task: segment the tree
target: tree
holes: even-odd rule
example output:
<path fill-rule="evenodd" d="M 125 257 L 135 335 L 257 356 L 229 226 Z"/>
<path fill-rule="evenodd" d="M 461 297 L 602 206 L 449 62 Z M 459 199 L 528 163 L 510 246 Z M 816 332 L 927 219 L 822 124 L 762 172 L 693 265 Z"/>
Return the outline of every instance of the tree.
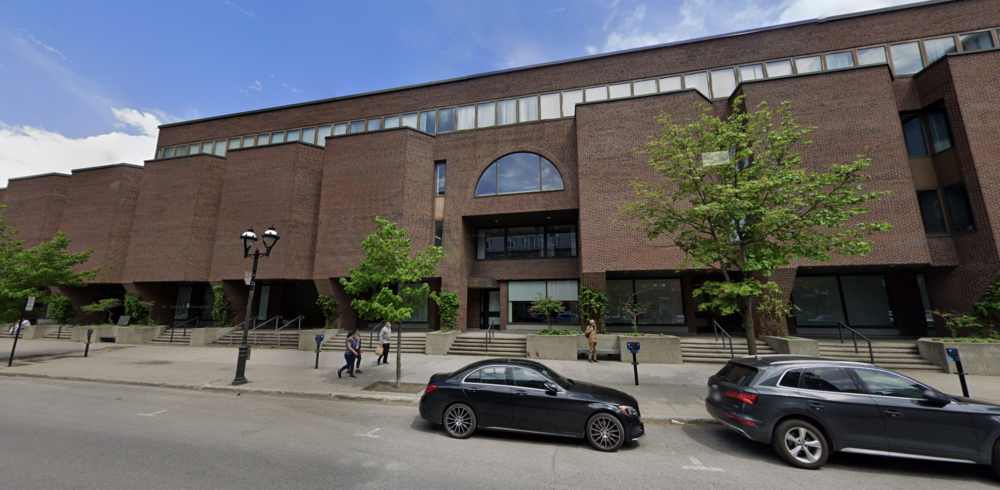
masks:
<path fill-rule="evenodd" d="M 605 322 L 605 312 L 609 299 L 606 293 L 584 286 L 581 287 L 578 299 L 578 306 L 583 317 L 583 323 L 586 324 L 590 319 L 594 319 L 599 327 L 603 329 Z"/>
<path fill-rule="evenodd" d="M 335 320 L 339 317 L 338 312 L 339 303 L 333 296 L 322 294 L 320 294 L 317 299 L 316 304 L 320 307 L 325 319 L 325 329 L 333 328 Z"/>
<path fill-rule="evenodd" d="M 28 297 L 33 296 L 39 299 L 35 302 L 40 305 L 48 302 L 50 296 L 46 288 L 57 287 L 85 286 L 85 281 L 96 276 L 98 269 L 80 272 L 74 271 L 74 267 L 87 261 L 92 251 L 87 249 L 79 253 L 67 253 L 70 242 L 62 232 L 57 232 L 50 241 L 44 241 L 31 248 L 24 248 L 24 241 L 15 239 L 19 232 L 8 225 L 5 215 L 6 206 L 0 206 L 0 320 L 17 319 Z"/>
<path fill-rule="evenodd" d="M 432 292 L 430 296 L 438 306 L 440 317 L 442 331 L 454 330 L 456 327 L 458 314 L 460 303 L 457 293 L 449 291 L 442 291 L 438 292 Z"/>
<path fill-rule="evenodd" d="M 553 314 L 561 313 L 565 311 L 565 306 L 561 301 L 555 300 L 545 296 L 541 293 L 538 293 L 535 300 L 531 304 L 528 311 L 535 313 L 540 313 L 545 315 L 547 320 L 548 330 L 551 330 L 552 324 L 551 319 Z"/>
<path fill-rule="evenodd" d="M 124 304 L 125 314 L 130 316 L 130 323 L 137 325 L 152 325 L 151 311 L 155 302 L 149 301 L 142 301 L 141 297 L 130 294 L 125 294 L 124 299 Z"/>
<path fill-rule="evenodd" d="M 70 300 L 64 296 L 51 296 L 48 303 L 49 307 L 49 312 L 50 316 L 61 324 L 72 324 L 76 317 L 76 313 L 73 309 Z"/>
<path fill-rule="evenodd" d="M 224 327 L 228 327 L 234 324 L 236 316 L 235 310 L 225 296 L 225 290 L 223 285 L 212 285 L 213 299 L 213 303 L 211 315 L 213 320 L 217 326 Z"/>
<path fill-rule="evenodd" d="M 111 310 L 122 305 L 121 301 L 115 298 L 106 298 L 81 307 L 82 310 L 87 313 L 103 313 L 106 315 L 105 319 L 107 324 L 111 324 Z"/>
<path fill-rule="evenodd" d="M 723 118 L 712 116 L 705 107 L 699 118 L 685 125 L 676 124 L 667 116 L 660 118 L 661 136 L 651 139 L 643 153 L 649 157 L 649 166 L 665 177 L 666 183 L 634 182 L 635 200 L 622 206 L 621 211 L 652 240 L 664 233 L 685 253 L 685 266 L 706 268 L 723 278 L 705 282 L 694 294 L 706 293 L 709 300 L 699 306 L 702 310 L 714 308 L 724 315 L 739 313 L 744 321 L 749 353 L 756 354 L 753 312 L 758 301 L 780 302 L 780 289 L 772 279 L 775 269 L 789 265 L 793 260 L 828 261 L 833 254 L 863 256 L 872 250 L 871 234 L 893 229 L 887 222 L 862 222 L 857 218 L 869 211 L 867 205 L 890 192 L 865 192 L 865 182 L 871 178 L 863 172 L 872 164 L 863 154 L 851 163 L 833 165 L 822 171 L 810 171 L 799 150 L 812 142 L 803 139 L 816 128 L 801 128 L 792 116 L 789 101 L 772 111 L 764 101 L 752 112 L 743 111 L 743 97 L 736 98 L 731 114 Z M 771 310 L 788 311 L 787 305 L 778 305 Z"/>
<path fill-rule="evenodd" d="M 634 336 L 638 336 L 637 321 L 638 316 L 641 315 L 650 309 L 651 305 L 650 303 L 642 303 L 634 302 L 632 296 L 627 296 L 629 297 L 622 298 L 617 306 L 619 310 L 625 313 L 631 317 L 633 332 Z"/>
<path fill-rule="evenodd" d="M 409 318 L 419 306 L 418 301 L 429 296 L 429 285 L 424 283 L 418 289 L 404 286 L 409 283 L 418 283 L 437 274 L 434 267 L 442 257 L 442 248 L 433 245 L 417 253 L 415 257 L 411 256 L 411 240 L 404 237 L 405 231 L 396 224 L 376 216 L 377 231 L 365 239 L 361 245 L 366 257 L 357 267 L 349 269 L 349 277 L 339 279 L 345 291 L 355 297 L 350 304 L 362 318 L 378 318 L 388 322 L 397 323 Z M 396 389 L 401 388 L 401 328 L 397 327 Z M 370 294 L 370 299 L 363 299 Z M 391 286 L 396 286 L 395 292 Z"/>

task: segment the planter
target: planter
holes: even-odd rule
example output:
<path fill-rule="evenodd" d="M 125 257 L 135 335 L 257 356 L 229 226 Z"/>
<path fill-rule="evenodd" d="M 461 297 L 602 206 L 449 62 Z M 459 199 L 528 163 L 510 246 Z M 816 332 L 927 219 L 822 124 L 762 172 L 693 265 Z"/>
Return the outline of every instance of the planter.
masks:
<path fill-rule="evenodd" d="M 87 329 L 93 329 L 93 333 L 91 337 L 91 343 L 97 343 L 101 341 L 99 337 L 104 336 L 115 335 L 116 331 L 119 327 L 114 325 L 92 326 L 75 326 L 71 340 L 75 342 L 87 342 Z"/>
<path fill-rule="evenodd" d="M 820 357 L 818 341 L 810 339 L 794 338 L 787 338 L 767 336 L 761 338 L 772 348 L 780 354 L 788 354 L 808 356 Z"/>
<path fill-rule="evenodd" d="M 526 336 L 527 353 L 527 357 L 531 359 L 570 360 L 576 360 L 579 340 L 581 337 L 586 343 L 586 338 L 583 334 L 569 335 L 544 335 L 530 334 Z"/>
<path fill-rule="evenodd" d="M 235 327 L 210 327 L 206 328 L 196 328 L 191 330 L 190 341 L 189 345 L 196 347 L 203 347 L 211 344 L 231 331 Z"/>
<path fill-rule="evenodd" d="M 428 355 L 446 355 L 455 340 L 462 332 L 456 330 L 448 332 L 430 332 L 426 334 L 426 340 L 425 353 Z M 396 332 L 393 332 L 393 337 L 395 340 Z"/>
<path fill-rule="evenodd" d="M 304 330 L 300 332 L 298 347 L 298 351 L 309 351 L 314 352 L 316 349 L 315 335 L 324 335 L 323 344 L 329 341 L 336 333 L 338 329 L 317 329 L 315 330 Z"/>
<path fill-rule="evenodd" d="M 116 331 L 116 338 L 115 343 L 120 344 L 147 344 L 152 343 L 152 340 L 160 336 L 167 326 L 144 326 L 140 327 L 124 326 L 119 326 Z"/>
<path fill-rule="evenodd" d="M 627 351 L 626 343 L 639 341 L 640 345 L 640 352 L 635 356 L 638 363 L 667 364 L 682 364 L 680 338 L 675 336 L 656 336 L 619 336 L 619 342 L 622 362 L 632 363 L 632 354 Z"/>
<path fill-rule="evenodd" d="M 59 329 L 59 325 L 31 325 L 23 330 L 21 333 L 22 337 L 21 338 L 25 340 L 31 340 L 43 338 L 50 333 L 56 333 Z M 64 334 L 67 338 L 68 338 L 68 334 Z"/>
<path fill-rule="evenodd" d="M 1000 343 L 939 342 L 929 338 L 920 338 L 917 343 L 920 355 L 936 366 L 941 367 L 945 373 L 953 374 L 957 372 L 955 363 L 947 360 L 946 348 L 957 348 L 966 374 L 977 375 L 1000 376 Z"/>
<path fill-rule="evenodd" d="M 619 350 L 619 334 L 598 334 L 598 350 Z M 582 334 L 578 336 L 574 336 L 577 340 L 577 349 L 588 349 L 589 347 L 587 337 Z"/>

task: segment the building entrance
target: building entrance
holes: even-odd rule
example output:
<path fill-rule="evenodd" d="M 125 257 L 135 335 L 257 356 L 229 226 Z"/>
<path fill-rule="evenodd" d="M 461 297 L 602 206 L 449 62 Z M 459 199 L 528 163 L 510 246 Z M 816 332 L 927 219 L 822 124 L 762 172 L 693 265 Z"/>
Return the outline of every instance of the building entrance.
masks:
<path fill-rule="evenodd" d="M 480 303 L 481 307 L 480 318 L 480 329 L 486 329 L 492 321 L 496 328 L 500 323 L 500 289 L 484 289 L 480 291 L 481 297 Z"/>

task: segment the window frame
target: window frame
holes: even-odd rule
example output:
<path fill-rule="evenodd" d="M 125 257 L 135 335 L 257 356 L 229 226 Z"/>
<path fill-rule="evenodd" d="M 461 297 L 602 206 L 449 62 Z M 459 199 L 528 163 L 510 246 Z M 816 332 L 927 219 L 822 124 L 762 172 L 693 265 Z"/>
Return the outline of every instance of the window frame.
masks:
<path fill-rule="evenodd" d="M 557 165 L 550 159 L 538 153 L 521 151 L 506 154 L 496 159 L 480 173 L 473 190 L 473 198 L 480 198 L 523 194 L 534 193 L 557 192 L 566 190 L 566 184 L 561 171 Z M 505 157 L 521 153 L 525 153 L 537 156 L 539 157 L 539 190 L 534 190 L 499 193 L 500 184 L 499 177 L 499 166 L 498 162 Z M 548 161 L 556 170 L 563 185 L 561 189 L 545 189 L 542 173 L 542 159 Z M 492 166 L 494 169 L 496 186 L 493 194 L 478 194 L 479 183 L 485 174 Z"/>
<path fill-rule="evenodd" d="M 579 242 L 579 226 L 575 223 L 561 223 L 525 224 L 477 228 L 476 231 L 477 242 L 476 247 L 476 261 L 516 260 L 570 259 L 580 257 Z M 512 228 L 522 228 L 525 227 L 542 227 L 542 240 L 541 249 L 542 255 L 537 257 L 510 257 L 508 246 L 508 241 L 511 235 L 508 231 Z M 548 228 L 558 226 L 568 226 L 574 226 L 574 236 L 576 255 L 564 256 L 548 256 Z M 487 257 L 479 258 L 478 241 L 479 231 L 489 229 L 503 229 L 503 257 Z"/>

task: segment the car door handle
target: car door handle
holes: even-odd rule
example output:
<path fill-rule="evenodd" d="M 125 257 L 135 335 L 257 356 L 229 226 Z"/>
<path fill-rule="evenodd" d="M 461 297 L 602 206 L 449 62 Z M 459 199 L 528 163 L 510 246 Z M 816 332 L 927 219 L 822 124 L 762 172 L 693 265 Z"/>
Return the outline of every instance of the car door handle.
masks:
<path fill-rule="evenodd" d="M 471 387 L 467 388 L 465 390 L 471 393 L 475 393 L 479 391 L 479 388 Z"/>
<path fill-rule="evenodd" d="M 519 390 L 514 392 L 516 394 L 514 395 L 519 395 L 523 396 L 527 394 L 526 391 Z"/>
<path fill-rule="evenodd" d="M 810 403 L 810 407 L 815 410 L 820 411 L 824 410 L 824 406 L 822 404 L 813 402 L 815 403 Z"/>
<path fill-rule="evenodd" d="M 902 417 L 902 413 L 898 411 L 894 410 L 885 410 L 884 413 L 889 416 L 895 418 L 900 418 Z"/>

